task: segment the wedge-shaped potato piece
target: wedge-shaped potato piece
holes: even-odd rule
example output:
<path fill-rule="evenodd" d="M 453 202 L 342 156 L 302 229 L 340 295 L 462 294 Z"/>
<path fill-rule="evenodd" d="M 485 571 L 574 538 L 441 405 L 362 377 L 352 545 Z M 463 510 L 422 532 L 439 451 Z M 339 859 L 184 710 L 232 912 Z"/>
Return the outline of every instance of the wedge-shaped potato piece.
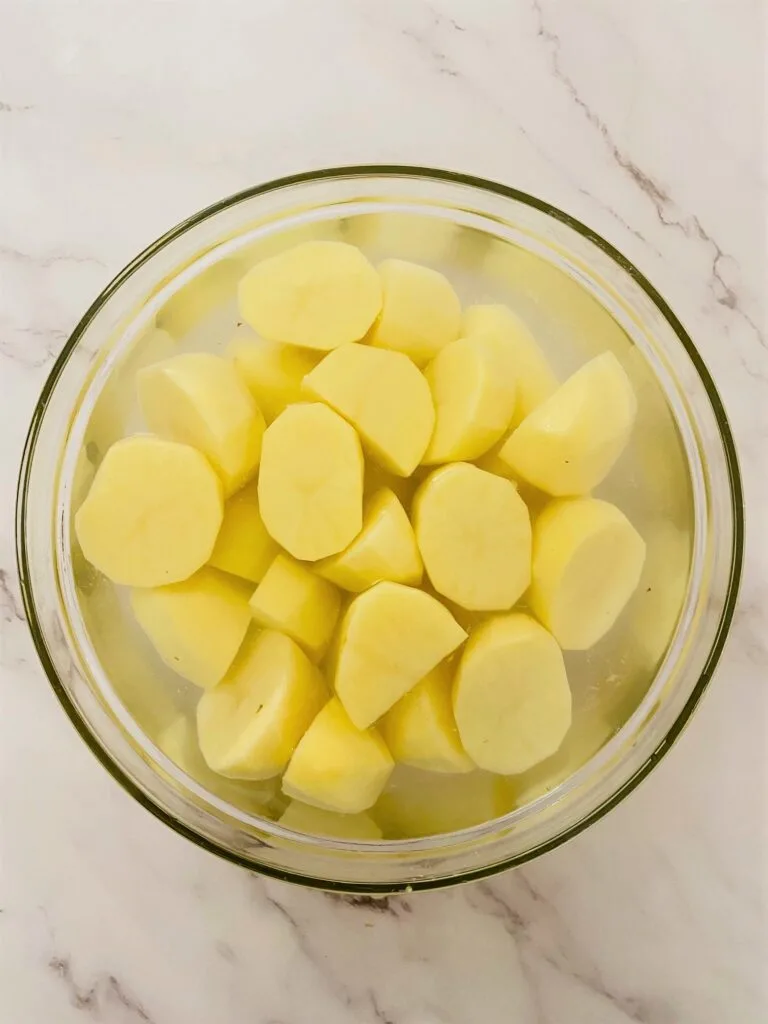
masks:
<path fill-rule="evenodd" d="M 372 728 L 361 730 L 354 725 L 337 698 L 332 698 L 318 714 L 299 743 L 283 777 L 282 790 L 288 796 L 319 808 L 340 813 L 355 814 L 366 810 L 374 804 L 384 788 L 395 764 L 381 736 Z"/>
<path fill-rule="evenodd" d="M 479 767 L 502 774 L 518 774 L 557 752 L 571 724 L 571 694 L 561 651 L 553 637 L 531 617 L 520 612 L 489 620 L 474 631 L 461 658 L 454 681 L 453 700 L 455 716 L 463 747 Z"/>
<path fill-rule="evenodd" d="M 426 770 L 447 773 L 464 773 L 473 771 L 476 767 L 462 747 L 453 713 L 451 696 L 452 674 L 444 662 L 432 670 L 395 704 L 381 720 L 380 731 L 395 761 Z"/>
<path fill-rule="evenodd" d="M 362 339 L 380 312 L 382 304 L 382 290 L 378 275 L 360 250 L 346 243 L 331 241 L 309 241 L 258 263 L 242 278 L 238 291 L 240 312 L 244 320 L 258 333 L 268 340 L 325 351 Z"/>
<path fill-rule="evenodd" d="M 137 375 L 139 398 L 143 414 L 149 428 L 157 434 L 195 447 L 208 458 L 221 477 L 226 495 L 233 493 L 255 475 L 258 466 L 265 423 L 260 411 L 231 362 L 209 353 L 184 353 L 142 370 Z"/>
<path fill-rule="evenodd" d="M 107 452 L 96 473 L 88 494 L 75 514 L 75 533 L 85 558 L 115 583 L 131 586 L 151 587 L 180 581 L 190 576 L 209 559 L 223 518 L 222 485 L 210 464 L 199 452 L 188 446 L 140 435 L 116 442 Z"/>
<path fill-rule="evenodd" d="M 527 326 L 506 305 L 473 305 L 464 311 L 461 331 L 465 337 L 479 336 L 496 345 L 498 354 L 513 370 L 517 385 L 516 402 L 512 423 L 514 427 L 553 394 L 558 386 L 558 382 L 547 360 Z"/>
<path fill-rule="evenodd" d="M 260 514 L 256 481 L 252 481 L 226 502 L 223 521 L 209 563 L 213 567 L 254 582 L 259 582 L 279 551 L 279 547 L 266 530 Z"/>
<path fill-rule="evenodd" d="M 336 587 L 287 555 L 281 553 L 276 556 L 250 600 L 250 608 L 254 619 L 261 625 L 282 631 L 301 645 L 315 662 L 322 657 L 331 639 L 341 605 L 340 594 Z"/>
<path fill-rule="evenodd" d="M 428 385 L 420 372 L 408 358 L 400 353 L 374 349 L 363 345 L 349 345 L 330 354 L 304 379 L 304 391 L 312 397 L 323 401 L 343 416 L 357 429 L 373 458 L 390 471 L 401 476 L 409 476 L 420 462 L 428 445 L 435 422 L 434 408 Z"/>
<path fill-rule="evenodd" d="M 222 682 L 202 696 L 197 708 L 197 723 L 200 748 L 209 767 L 220 774 L 232 778 L 259 780 L 273 777 L 283 771 L 301 738 L 328 697 L 321 675 L 293 640 L 277 631 L 249 632 L 237 657 Z"/>
<path fill-rule="evenodd" d="M 423 366 L 433 358 L 442 347 L 458 338 L 461 324 L 461 308 L 459 300 L 449 281 L 440 273 L 430 268 L 398 259 L 389 259 L 382 262 L 378 268 L 383 290 L 383 308 L 368 338 L 373 346 L 399 351 L 407 355 L 419 366 Z"/>
<path fill-rule="evenodd" d="M 371 812 L 387 838 L 395 839 L 444 834 L 472 827 L 497 818 L 513 809 L 513 801 L 509 796 L 506 780 L 488 773 L 477 771 L 461 775 L 446 775 L 398 765 L 386 790 Z"/>
<path fill-rule="evenodd" d="M 457 463 L 434 471 L 420 487 L 414 500 L 413 517 L 416 536 L 427 573 L 435 589 L 443 596 L 469 610 L 507 610 L 517 601 L 529 585 L 531 568 L 531 528 L 528 510 L 511 482 L 466 463 Z"/>
<path fill-rule="evenodd" d="M 585 650 L 597 643 L 611 628 L 638 585 L 645 558 L 645 543 L 632 524 L 616 506 L 598 499 L 560 499 L 550 503 L 536 520 L 533 536 L 532 580 L 529 596 L 530 607 L 565 650 Z"/>
<path fill-rule="evenodd" d="M 298 832 L 344 839 L 378 840 L 382 838 L 382 831 L 369 815 L 363 812 L 355 814 L 340 814 L 315 807 L 297 800 L 292 800 L 279 820 L 279 824 Z"/>
<path fill-rule="evenodd" d="M 273 538 L 296 558 L 312 561 L 335 554 L 347 547 L 360 531 L 362 524 L 363 500 L 363 456 L 357 433 L 346 421 L 323 404 L 290 405 L 267 429 L 264 438 L 258 488 L 259 503 L 264 524 Z"/>
<path fill-rule="evenodd" d="M 335 690 L 351 719 L 358 728 L 365 728 L 373 723 L 434 667 L 461 645 L 467 635 L 450 613 L 439 601 L 424 592 L 392 582 L 381 582 L 353 599 L 342 622 L 335 679 Z"/>
<path fill-rule="evenodd" d="M 185 679 L 203 688 L 215 686 L 224 676 L 236 655 L 251 620 L 248 604 L 250 586 L 209 568 L 203 568 L 189 579 L 172 585 L 148 589 L 134 589 L 131 594 L 131 606 L 138 621 L 163 661 Z"/>
<path fill-rule="evenodd" d="M 627 375 L 614 355 L 608 351 L 587 363 L 518 426 L 499 453 L 515 473 L 540 489 L 556 496 L 585 495 L 602 482 L 621 454 L 630 436 L 636 413 L 636 399 Z"/>
<path fill-rule="evenodd" d="M 319 575 L 345 589 L 354 592 L 361 592 L 376 583 L 385 580 L 417 586 L 422 580 L 423 568 L 412 526 L 402 505 L 394 493 L 387 488 L 382 488 L 367 499 L 364 508 L 363 527 L 360 533 L 345 551 L 315 564 L 314 569 Z"/>
<path fill-rule="evenodd" d="M 226 350 L 262 412 L 267 423 L 271 422 L 290 404 L 300 401 L 302 380 L 316 365 L 320 357 L 320 353 L 262 339 L 240 332 L 229 343 Z"/>

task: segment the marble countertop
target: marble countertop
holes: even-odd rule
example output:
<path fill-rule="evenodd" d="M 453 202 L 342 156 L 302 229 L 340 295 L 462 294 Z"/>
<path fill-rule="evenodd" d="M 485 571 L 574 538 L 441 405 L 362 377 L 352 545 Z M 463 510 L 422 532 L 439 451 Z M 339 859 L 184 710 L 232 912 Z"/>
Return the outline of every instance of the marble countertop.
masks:
<path fill-rule="evenodd" d="M 767 554 L 765 542 L 768 381 L 764 301 L 766 277 L 765 34 L 759 0 L 581 0 L 324 0 L 110 0 L 0 0 L 0 477 L 5 511 L 0 521 L 0 1019 L 6 1024 L 211 1024 L 760 1024 L 768 1019 L 768 989 L 762 976 L 768 952 Z M 48 369 L 81 311 L 132 254 L 175 222 L 218 197 L 265 179 L 311 167 L 375 161 L 419 163 L 473 172 L 533 191 L 587 221 L 629 256 L 659 286 L 692 334 L 718 382 L 741 449 L 752 529 L 742 603 L 720 671 L 691 727 L 654 775 L 608 817 L 565 847 L 519 871 L 471 887 L 380 903 L 323 895 L 260 879 L 196 849 L 148 815 L 101 770 L 64 717 L 35 659 L 21 609 L 14 564 L 12 497 L 27 422 Z"/>

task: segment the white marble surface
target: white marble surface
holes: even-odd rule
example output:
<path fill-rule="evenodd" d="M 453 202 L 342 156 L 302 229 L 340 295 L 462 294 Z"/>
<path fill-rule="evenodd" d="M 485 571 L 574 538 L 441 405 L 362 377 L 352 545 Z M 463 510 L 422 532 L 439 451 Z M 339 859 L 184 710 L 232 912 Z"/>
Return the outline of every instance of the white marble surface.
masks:
<path fill-rule="evenodd" d="M 501 1024 L 760 1024 L 768 1019 L 766 866 L 768 859 L 766 478 L 768 383 L 764 300 L 766 281 L 765 34 L 760 0 L 518 0 L 0 0 L 0 485 L 4 499 L 0 535 L 0 1018 L 6 1024 L 210 1024 Z M 742 454 L 752 529 L 742 607 L 717 679 L 690 729 L 652 778 L 596 828 L 539 862 L 486 884 L 379 905 L 312 893 L 261 880 L 202 853 L 152 819 L 105 775 L 64 718 L 37 664 L 20 610 L 13 551 L 12 496 L 25 427 L 49 366 L 82 309 L 130 256 L 174 222 L 220 196 L 263 179 L 314 166 L 379 160 L 443 165 L 516 184 L 565 207 L 606 235 L 655 280 L 697 340 L 722 390 Z"/>

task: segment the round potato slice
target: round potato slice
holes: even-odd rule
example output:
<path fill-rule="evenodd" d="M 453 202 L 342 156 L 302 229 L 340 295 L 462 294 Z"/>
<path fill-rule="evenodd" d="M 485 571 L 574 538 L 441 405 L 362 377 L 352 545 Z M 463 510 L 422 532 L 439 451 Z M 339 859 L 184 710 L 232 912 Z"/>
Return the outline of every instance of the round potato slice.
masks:
<path fill-rule="evenodd" d="M 461 658 L 454 681 L 453 706 L 461 741 L 468 754 L 479 767 L 502 774 L 518 774 L 549 757 L 558 750 L 570 726 L 572 701 L 562 654 L 555 639 L 531 617 L 521 613 L 514 613 L 486 621 L 474 631 Z"/>
<path fill-rule="evenodd" d="M 116 442 L 107 452 L 95 475 L 90 491 L 75 515 L 76 536 L 85 558 L 113 582 L 129 586 L 152 587 L 182 581 L 194 573 L 210 558 L 223 517 L 222 484 L 206 458 L 193 448 L 154 437 L 138 435 Z"/>
<path fill-rule="evenodd" d="M 326 351 L 360 340 L 367 332 L 379 313 L 382 303 L 382 290 L 378 275 L 370 263 L 356 247 L 336 241 L 309 241 L 256 264 L 241 280 L 238 291 L 240 312 L 244 320 L 263 337 L 271 341 Z"/>

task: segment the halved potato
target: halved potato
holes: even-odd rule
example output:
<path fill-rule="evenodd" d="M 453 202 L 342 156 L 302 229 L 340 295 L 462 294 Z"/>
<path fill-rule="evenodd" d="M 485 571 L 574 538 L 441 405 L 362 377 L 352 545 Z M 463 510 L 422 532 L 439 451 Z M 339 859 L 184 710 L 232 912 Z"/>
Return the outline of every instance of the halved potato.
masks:
<path fill-rule="evenodd" d="M 297 800 L 292 800 L 279 820 L 279 824 L 298 832 L 347 839 L 377 840 L 382 838 L 382 831 L 369 815 L 363 812 L 355 814 L 340 814 L 315 807 Z"/>
<path fill-rule="evenodd" d="M 279 551 L 279 547 L 266 530 L 260 514 L 256 481 L 252 481 L 226 502 L 223 519 L 209 563 L 213 567 L 254 582 L 259 582 Z"/>
<path fill-rule="evenodd" d="M 241 331 L 229 343 L 226 350 L 262 412 L 267 423 L 271 423 L 288 405 L 301 400 L 301 387 L 303 379 L 317 364 L 321 354 L 309 350 L 265 340 Z"/>

